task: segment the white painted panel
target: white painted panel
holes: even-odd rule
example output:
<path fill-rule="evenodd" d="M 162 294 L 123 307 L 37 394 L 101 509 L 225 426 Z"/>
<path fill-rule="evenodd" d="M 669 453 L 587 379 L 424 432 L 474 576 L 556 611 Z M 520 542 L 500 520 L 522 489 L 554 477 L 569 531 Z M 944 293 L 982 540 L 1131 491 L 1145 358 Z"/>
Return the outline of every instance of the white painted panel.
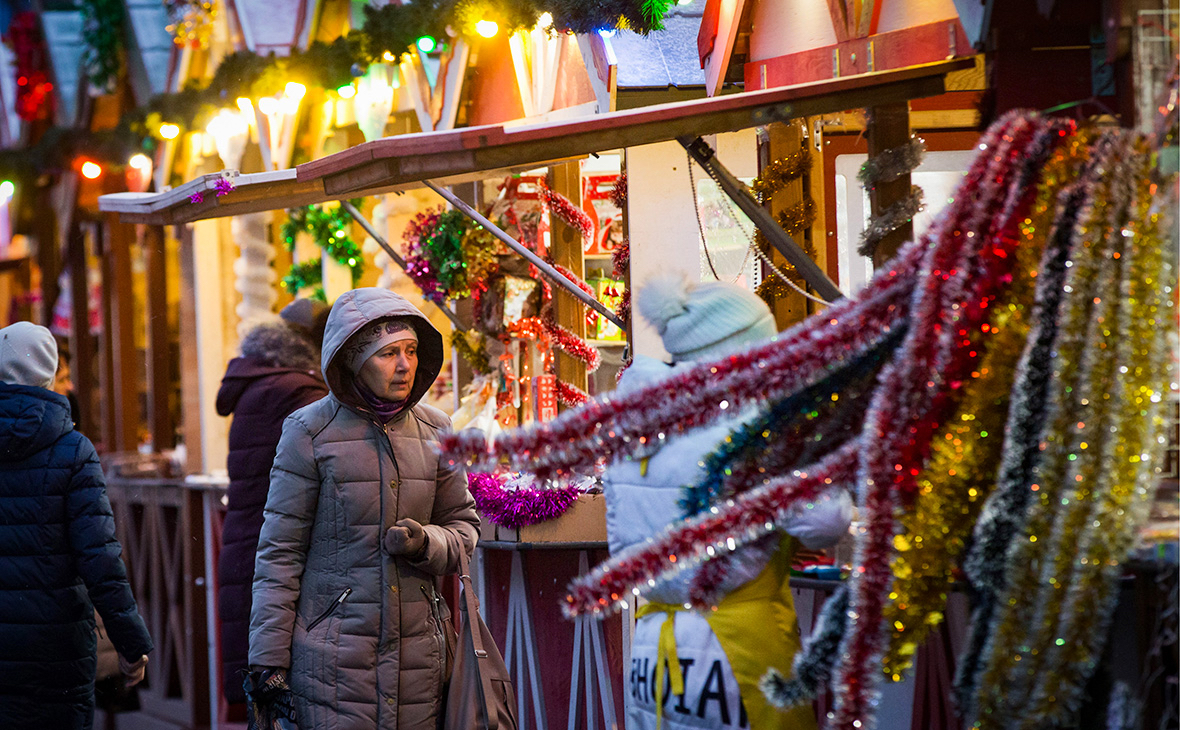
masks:
<path fill-rule="evenodd" d="M 687 166 L 688 156 L 680 143 L 669 142 L 630 148 L 625 151 L 628 182 L 628 225 L 631 244 L 631 283 L 636 292 L 655 272 L 680 271 L 693 280 L 700 280 L 701 257 L 700 238 Z M 709 138 L 723 164 L 739 177 L 752 177 L 757 174 L 756 133 L 753 129 Z M 668 356 L 655 329 L 649 326 L 636 311 L 633 320 L 633 353 L 667 360 Z M 693 171 L 699 181 L 708 176 L 699 166 Z"/>
<path fill-rule="evenodd" d="M 228 352 L 225 341 L 222 270 L 220 231 L 222 220 L 214 219 L 193 223 L 194 289 L 196 318 L 202 455 L 204 474 L 225 473 L 228 450 L 229 419 L 217 415 L 215 406 L 217 393 L 228 361 L 235 353 Z"/>
<path fill-rule="evenodd" d="M 835 44 L 837 40 L 830 18 L 826 2 L 811 0 L 760 0 L 752 10 L 752 32 L 750 40 L 751 61 L 758 61 Z"/>
<path fill-rule="evenodd" d="M 857 253 L 861 234 L 866 228 L 870 210 L 868 195 L 857 178 L 858 171 L 867 159 L 865 154 L 839 155 L 836 159 L 836 192 L 839 281 L 841 290 L 850 297 L 867 283 L 872 274 L 871 261 Z M 957 151 L 927 152 L 922 164 L 912 174 L 912 182 L 923 189 L 925 209 L 914 218 L 914 236 L 921 236 L 931 227 L 950 201 L 955 190 L 977 153 L 973 150 Z"/>

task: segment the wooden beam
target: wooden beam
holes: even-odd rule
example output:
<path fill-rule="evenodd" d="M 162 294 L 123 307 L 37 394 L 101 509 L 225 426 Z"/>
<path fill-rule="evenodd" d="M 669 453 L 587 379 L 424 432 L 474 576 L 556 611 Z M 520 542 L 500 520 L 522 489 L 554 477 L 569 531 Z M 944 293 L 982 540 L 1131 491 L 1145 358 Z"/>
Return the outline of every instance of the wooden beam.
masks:
<path fill-rule="evenodd" d="M 909 115 L 908 104 L 904 102 L 870 108 L 868 118 L 867 139 L 870 159 L 887 150 L 904 146 L 910 142 Z M 911 188 L 911 175 L 907 173 L 894 180 L 880 183 L 869 190 L 872 217 L 876 217 L 892 205 L 907 198 Z M 878 266 L 893 257 L 902 244 L 913 237 L 913 226 L 911 220 L 886 236 L 878 243 L 873 255 L 874 266 Z"/>
<path fill-rule="evenodd" d="M 174 228 L 180 243 L 179 252 L 180 283 L 179 314 L 181 409 L 181 432 L 186 453 L 185 474 L 203 473 L 200 385 L 200 365 L 198 351 L 198 332 L 196 311 L 195 266 L 193 235 L 190 225 L 179 225 Z"/>
<path fill-rule="evenodd" d="M 100 303 L 102 323 L 99 350 L 99 398 L 101 417 L 100 427 L 102 450 L 106 452 L 118 451 L 115 420 L 115 396 L 116 388 L 114 372 L 113 338 L 114 326 L 114 301 L 116 294 L 112 283 L 114 279 L 105 226 L 100 222 L 91 222 L 90 227 L 93 237 L 93 249 L 99 260 L 101 274 Z"/>
<path fill-rule="evenodd" d="M 89 266 L 89 256 L 87 248 L 87 237 L 75 221 L 66 239 L 67 247 L 66 251 L 70 273 L 71 317 L 71 329 L 70 346 L 72 359 L 71 372 L 75 396 L 79 404 L 79 422 L 76 429 L 94 439 L 98 439 L 94 386 L 97 378 L 96 346 L 94 338 L 90 332 L 88 270 Z"/>
<path fill-rule="evenodd" d="M 579 276 L 584 275 L 584 259 L 581 233 L 554 216 L 550 215 L 551 234 L 550 253 L 555 263 L 565 267 Z M 586 311 L 581 302 L 559 287 L 554 287 L 553 305 L 556 322 L 583 339 L 586 335 Z M 581 182 L 580 163 L 574 162 L 551 166 L 549 170 L 549 184 L 552 190 L 568 198 L 575 208 L 581 209 Z M 559 380 L 585 391 L 588 386 L 588 377 L 584 363 L 558 351 L 556 355 L 556 374 Z"/>
<path fill-rule="evenodd" d="M 104 288 L 109 284 L 112 289 L 111 351 L 114 391 L 109 393 L 114 401 L 114 432 L 117 451 L 135 451 L 139 443 L 138 435 L 141 418 L 139 403 L 139 355 L 135 341 L 136 326 L 131 246 L 134 240 L 134 226 L 119 223 L 116 215 L 108 214 L 106 220 L 108 246 L 105 260 L 110 279 L 104 278 Z"/>
<path fill-rule="evenodd" d="M 770 163 L 789 155 L 799 153 L 803 144 L 803 134 L 798 123 L 776 123 L 768 127 L 768 137 L 765 147 L 769 153 L 766 162 Z M 806 318 L 808 314 L 808 299 L 792 289 L 783 296 L 777 298 L 772 307 L 778 329 L 782 331 Z M 804 182 L 801 178 L 788 183 L 765 204 L 771 214 L 776 215 L 803 202 Z M 781 269 L 785 269 L 785 260 L 779 252 L 771 249 L 771 257 Z M 763 279 L 778 279 L 778 277 L 763 263 Z M 802 245 L 803 231 L 791 233 Z"/>
<path fill-rule="evenodd" d="M 148 397 L 148 425 L 154 452 L 159 453 L 175 446 L 175 422 L 170 404 L 174 372 L 167 300 L 167 285 L 166 242 L 163 228 L 159 226 L 145 226 L 143 232 L 143 247 L 145 263 Z"/>
<path fill-rule="evenodd" d="M 665 104 L 565 121 L 533 125 L 491 125 L 377 140 L 298 166 L 294 171 L 242 175 L 235 179 L 236 190 L 220 197 L 211 192 L 218 175 L 207 175 L 166 192 L 148 195 L 103 196 L 99 203 L 103 210 L 118 212 L 126 222 L 175 223 L 404 190 L 421 186 L 427 180 L 444 186 L 495 175 L 491 171 L 526 169 L 566 161 L 598 151 L 651 144 L 686 136 L 709 135 L 866 106 L 875 106 L 943 93 L 945 74 L 974 65 L 970 59 L 957 59 L 804 85 Z M 204 195 L 201 203 L 189 202 L 195 192 Z"/>

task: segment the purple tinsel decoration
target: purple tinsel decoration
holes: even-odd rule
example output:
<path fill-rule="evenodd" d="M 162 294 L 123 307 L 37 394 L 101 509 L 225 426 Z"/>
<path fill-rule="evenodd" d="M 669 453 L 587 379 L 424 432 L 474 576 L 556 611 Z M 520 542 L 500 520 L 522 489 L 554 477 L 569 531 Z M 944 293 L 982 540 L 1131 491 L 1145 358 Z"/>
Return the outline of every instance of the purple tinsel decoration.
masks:
<path fill-rule="evenodd" d="M 191 204 L 197 204 L 202 203 L 204 199 L 203 192 L 199 191 L 189 196 L 189 200 Z"/>
<path fill-rule="evenodd" d="M 236 189 L 232 181 L 226 177 L 221 177 L 214 182 L 214 188 L 217 198 L 228 194 L 232 192 Z"/>
<path fill-rule="evenodd" d="M 499 478 L 492 474 L 472 473 L 468 475 L 469 487 L 479 512 L 495 524 L 513 529 L 554 519 L 567 511 L 576 500 L 580 490 L 575 486 L 546 489 L 532 488 L 504 489 Z"/>

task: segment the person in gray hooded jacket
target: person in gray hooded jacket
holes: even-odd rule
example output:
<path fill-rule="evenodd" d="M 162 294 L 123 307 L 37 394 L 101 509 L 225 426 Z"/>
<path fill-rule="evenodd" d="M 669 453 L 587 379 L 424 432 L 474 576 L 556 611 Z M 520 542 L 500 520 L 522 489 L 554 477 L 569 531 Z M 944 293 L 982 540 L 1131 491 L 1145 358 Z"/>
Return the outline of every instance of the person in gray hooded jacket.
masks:
<path fill-rule="evenodd" d="M 419 403 L 437 376 L 444 361 L 442 335 L 406 299 L 384 289 L 364 288 L 345 293 L 334 303 L 325 331 L 321 366 L 331 394 L 287 417 L 273 466 L 255 568 L 249 656 L 252 668 L 285 671 L 293 697 L 295 724 L 302 730 L 403 729 L 435 727 L 448 674 L 449 612 L 439 592 L 439 577 L 457 572 L 461 549 L 470 554 L 477 540 L 479 523 L 463 469 L 442 462 L 432 445 L 451 422 L 441 411 Z"/>

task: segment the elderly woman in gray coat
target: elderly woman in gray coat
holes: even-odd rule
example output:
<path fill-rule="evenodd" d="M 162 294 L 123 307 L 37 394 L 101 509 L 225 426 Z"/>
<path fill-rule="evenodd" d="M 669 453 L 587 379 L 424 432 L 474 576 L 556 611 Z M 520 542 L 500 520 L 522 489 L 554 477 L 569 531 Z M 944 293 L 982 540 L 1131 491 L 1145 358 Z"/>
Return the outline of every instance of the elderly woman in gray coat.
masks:
<path fill-rule="evenodd" d="M 442 463 L 432 445 L 451 422 L 441 411 L 419 403 L 439 373 L 443 360 L 442 336 L 416 308 L 395 293 L 367 287 L 343 294 L 334 304 L 325 329 L 322 368 L 331 394 L 287 417 L 273 467 L 256 562 L 249 653 L 251 667 L 285 670 L 293 696 L 295 723 L 302 730 L 418 729 L 435 727 L 447 678 L 449 611 L 439 592 L 439 577 L 458 571 L 460 549 L 471 553 L 477 540 L 479 522 L 463 470 Z"/>

